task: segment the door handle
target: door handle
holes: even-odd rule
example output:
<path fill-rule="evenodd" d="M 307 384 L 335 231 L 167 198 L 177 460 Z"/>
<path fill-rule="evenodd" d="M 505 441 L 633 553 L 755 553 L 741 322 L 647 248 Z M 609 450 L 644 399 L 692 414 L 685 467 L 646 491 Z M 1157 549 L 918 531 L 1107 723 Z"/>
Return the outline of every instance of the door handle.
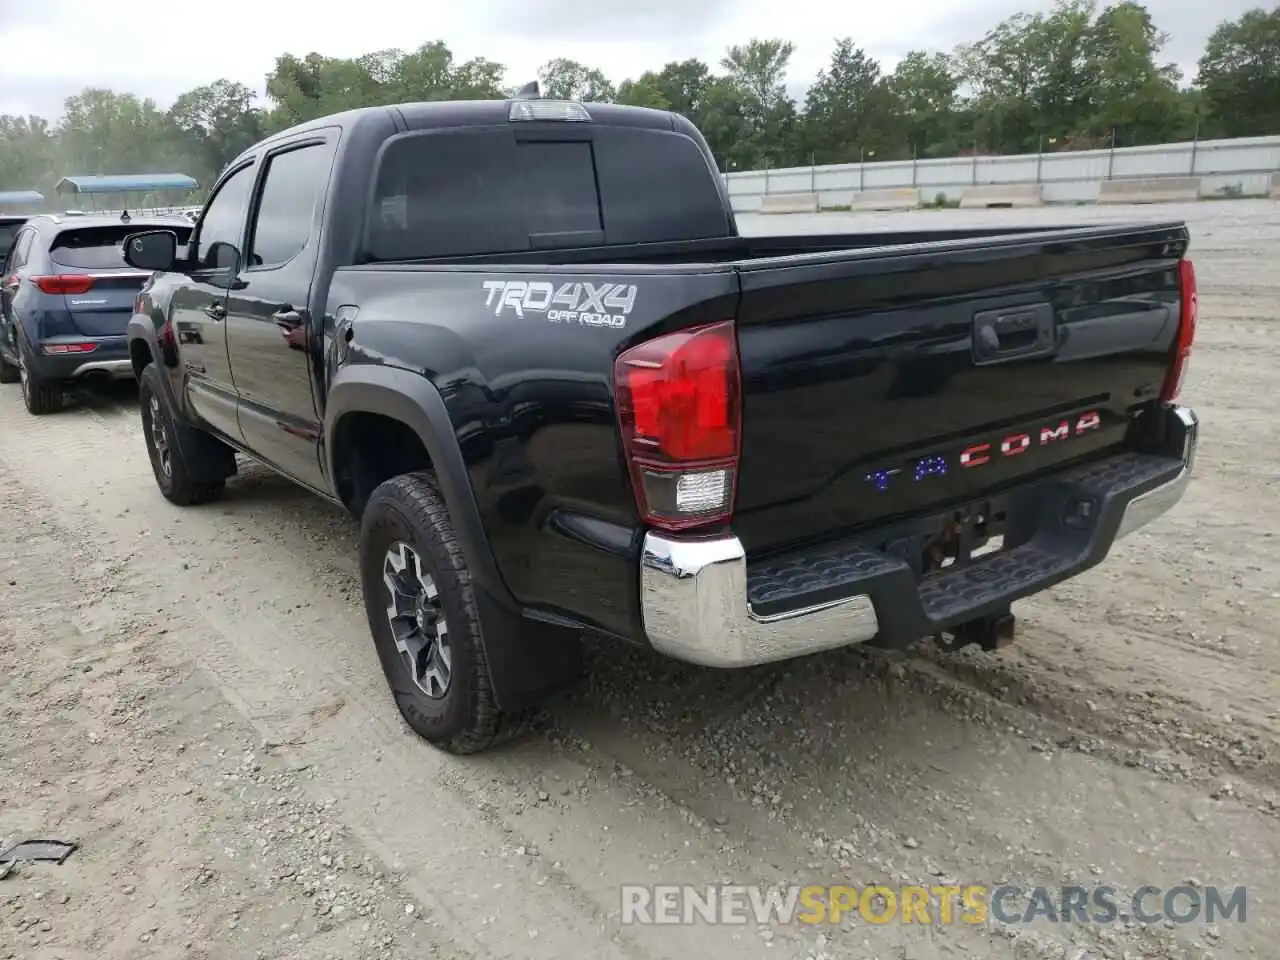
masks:
<path fill-rule="evenodd" d="M 303 317 L 300 311 L 295 310 L 290 305 L 285 305 L 273 313 L 271 317 L 274 323 L 287 330 L 294 330 L 303 325 Z"/>
<path fill-rule="evenodd" d="M 224 320 L 227 314 L 226 305 L 219 301 L 214 301 L 207 305 L 204 309 L 206 315 L 215 322 L 220 322 Z"/>

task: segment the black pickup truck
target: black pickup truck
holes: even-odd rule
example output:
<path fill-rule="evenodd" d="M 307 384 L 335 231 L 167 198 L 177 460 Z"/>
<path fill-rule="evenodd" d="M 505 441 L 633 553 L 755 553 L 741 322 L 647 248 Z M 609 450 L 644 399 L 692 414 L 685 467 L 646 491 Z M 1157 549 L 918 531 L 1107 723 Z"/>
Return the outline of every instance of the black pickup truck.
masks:
<path fill-rule="evenodd" d="M 1197 418 L 1175 402 L 1195 330 L 1196 290 L 1184 223 L 766 237 L 740 237 L 726 190 L 702 135 L 682 116 L 647 109 L 518 98 L 502 102 L 422 103 L 357 110 L 296 126 L 248 150 L 222 174 L 185 247 L 167 230 L 131 235 L 124 256 L 136 268 L 158 271 L 137 299 L 129 332 L 146 442 L 160 491 L 175 504 L 195 504 L 216 496 L 244 453 L 360 517 L 360 564 L 368 622 L 389 683 L 408 724 L 431 742 L 456 753 L 483 750 L 543 696 L 576 676 L 584 634 L 606 635 L 704 666 L 741 667 L 861 642 L 898 646 L 928 636 L 997 646 L 1012 634 L 1011 604 L 1101 562 L 1115 540 L 1169 509 L 1184 493 L 1195 452 Z"/>

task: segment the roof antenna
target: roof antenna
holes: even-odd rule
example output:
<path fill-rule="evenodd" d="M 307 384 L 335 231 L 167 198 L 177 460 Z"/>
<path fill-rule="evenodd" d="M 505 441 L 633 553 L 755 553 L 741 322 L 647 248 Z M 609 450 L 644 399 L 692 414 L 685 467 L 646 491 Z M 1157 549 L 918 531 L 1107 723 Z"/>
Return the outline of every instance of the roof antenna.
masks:
<path fill-rule="evenodd" d="M 513 98 L 515 100 L 536 100 L 540 99 L 540 92 L 538 82 L 534 80 L 524 86 L 517 91 Z"/>

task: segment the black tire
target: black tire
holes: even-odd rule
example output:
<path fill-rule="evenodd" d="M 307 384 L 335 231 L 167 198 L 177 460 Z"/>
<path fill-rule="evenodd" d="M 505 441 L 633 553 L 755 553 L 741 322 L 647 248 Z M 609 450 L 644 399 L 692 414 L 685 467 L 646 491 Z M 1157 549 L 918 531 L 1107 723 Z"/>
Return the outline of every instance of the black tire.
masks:
<path fill-rule="evenodd" d="M 367 619 L 386 678 L 402 716 L 415 732 L 438 748 L 454 754 L 475 754 L 520 732 L 527 714 L 517 718 L 502 713 L 496 705 L 482 639 L 482 628 L 469 571 L 450 522 L 446 504 L 431 473 L 400 475 L 377 486 L 363 511 L 360 538 L 360 567 Z M 384 568 L 397 544 L 409 546 L 439 593 L 439 613 L 447 624 L 450 675 L 447 686 L 438 696 L 429 696 L 416 678 L 407 656 L 398 649 L 388 612 L 391 596 L 384 579 Z"/>
<path fill-rule="evenodd" d="M 18 364 L 10 362 L 4 358 L 3 353 L 0 353 L 0 384 L 8 384 L 19 383 L 21 379 L 21 372 Z M 8 332 L 11 349 L 16 352 L 18 348 L 17 334 L 10 325 Z"/>
<path fill-rule="evenodd" d="M 234 453 L 218 439 L 176 420 L 161 382 L 161 373 L 154 364 L 148 364 L 139 378 L 139 399 L 145 443 L 158 487 L 165 498 L 176 505 L 185 506 L 202 504 L 217 498 L 225 487 L 225 478 L 234 471 Z"/>
<path fill-rule="evenodd" d="M 44 415 L 57 412 L 63 408 L 64 400 L 63 388 L 61 382 L 45 380 L 31 374 L 25 358 L 23 345 L 19 341 L 17 348 L 20 363 L 19 372 L 24 404 L 28 412 L 33 415 Z"/>

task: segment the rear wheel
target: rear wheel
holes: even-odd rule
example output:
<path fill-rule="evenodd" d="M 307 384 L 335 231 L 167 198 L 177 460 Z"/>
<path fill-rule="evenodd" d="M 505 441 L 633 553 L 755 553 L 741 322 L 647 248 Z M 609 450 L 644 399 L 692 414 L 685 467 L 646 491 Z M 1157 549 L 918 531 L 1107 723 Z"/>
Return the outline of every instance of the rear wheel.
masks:
<path fill-rule="evenodd" d="M 225 487 L 225 477 L 234 470 L 234 455 L 221 441 L 192 427 L 180 423 L 174 418 L 160 381 L 161 374 L 153 363 L 145 367 L 139 380 L 139 396 L 144 437 L 154 476 L 163 496 L 171 502 L 183 506 L 200 504 L 215 499 Z M 227 469 L 228 460 L 232 469 Z"/>
<path fill-rule="evenodd" d="M 21 374 L 20 367 L 9 362 L 0 354 L 0 384 L 6 384 L 19 383 L 21 379 Z"/>
<path fill-rule="evenodd" d="M 20 383 L 20 366 L 16 363 L 12 363 L 6 359 L 2 351 L 0 351 L 0 384 Z M 7 348 L 17 357 L 17 338 L 15 329 L 11 325 L 4 331 L 7 335 Z"/>
<path fill-rule="evenodd" d="M 61 410 L 63 405 L 63 388 L 60 382 L 46 380 L 31 372 L 28 365 L 23 347 L 20 342 L 16 349 L 19 365 L 18 370 L 25 408 L 33 415 L 43 415 Z"/>
<path fill-rule="evenodd" d="M 516 733 L 519 725 L 497 709 L 482 641 L 481 624 L 469 572 L 440 491 L 429 472 L 400 475 L 377 486 L 363 511 L 360 540 L 360 566 L 367 619 L 384 672 L 401 714 L 414 731 L 439 748 L 455 754 L 475 754 Z"/>

